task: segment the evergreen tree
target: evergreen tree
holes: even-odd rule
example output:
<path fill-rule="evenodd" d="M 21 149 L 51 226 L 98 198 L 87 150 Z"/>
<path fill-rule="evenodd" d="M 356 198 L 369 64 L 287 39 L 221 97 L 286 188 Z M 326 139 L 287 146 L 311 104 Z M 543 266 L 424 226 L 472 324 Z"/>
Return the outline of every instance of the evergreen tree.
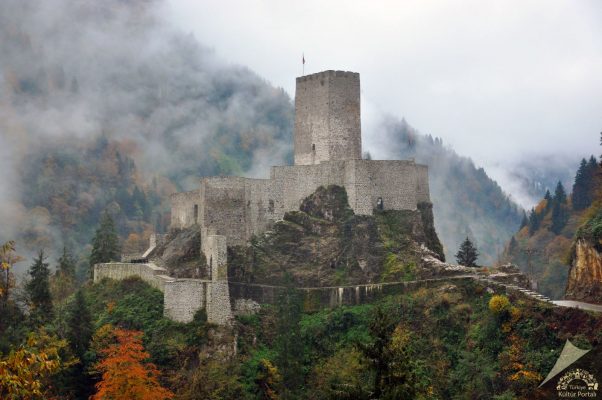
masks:
<path fill-rule="evenodd" d="M 93 333 L 92 318 L 82 290 L 80 289 L 75 294 L 73 301 L 68 305 L 67 330 L 66 337 L 74 354 L 81 360 L 85 352 L 86 352 Z"/>
<path fill-rule="evenodd" d="M 90 257 L 90 267 L 92 268 L 95 264 L 116 261 L 120 259 L 120 250 L 117 233 L 115 229 L 114 222 L 108 212 L 105 212 L 102 217 L 100 222 L 100 226 L 96 231 L 95 235 L 92 242 L 93 246 Z"/>
<path fill-rule="evenodd" d="M 532 208 L 529 215 L 529 234 L 532 235 L 539 229 L 541 222 L 541 218 L 539 214 Z"/>
<path fill-rule="evenodd" d="M 574 183 L 573 188 L 572 201 L 572 205 L 574 210 L 583 210 L 589 206 L 589 198 L 588 169 L 588 165 L 587 161 L 583 158 L 576 174 Z"/>
<path fill-rule="evenodd" d="M 459 250 L 456 255 L 456 259 L 459 264 L 468 267 L 477 267 L 476 262 L 479 254 L 477 250 L 467 236 L 465 240 L 461 245 Z"/>
<path fill-rule="evenodd" d="M 75 280 L 76 264 L 75 260 L 69 249 L 65 245 L 63 248 L 63 252 L 61 256 L 58 261 L 57 274 L 63 277 Z"/>
<path fill-rule="evenodd" d="M 526 226 L 528 226 L 529 222 L 526 212 L 523 209 L 523 215 L 519 229 L 519 230 L 525 227 Z"/>
<path fill-rule="evenodd" d="M 547 213 L 550 209 L 552 206 L 552 204 L 553 200 L 549 191 L 550 190 L 546 190 L 546 192 L 544 198 L 546 200 L 545 213 Z"/>
<path fill-rule="evenodd" d="M 562 204 L 566 204 L 567 200 L 566 192 L 561 182 L 562 181 L 559 181 L 555 190 L 554 200 L 553 198 L 554 203 Z"/>
<path fill-rule="evenodd" d="M 568 221 L 569 216 L 566 204 L 562 204 L 555 201 L 552 211 L 552 221 L 550 229 L 553 232 L 558 235 L 566 225 Z"/>
<path fill-rule="evenodd" d="M 53 314 L 52 301 L 49 285 L 49 275 L 50 277 L 49 265 L 46 261 L 46 257 L 41 249 L 38 256 L 28 271 L 30 278 L 25 287 L 30 307 L 30 316 L 34 324 L 42 324 L 50 320 Z"/>
<path fill-rule="evenodd" d="M 512 254 L 517 248 L 518 244 L 514 236 L 512 236 L 508 246 L 508 253 Z"/>
<path fill-rule="evenodd" d="M 68 381 L 65 385 L 70 387 L 70 391 L 76 395 L 76 398 L 83 398 L 87 399 L 91 394 L 92 382 L 90 374 L 88 373 L 89 367 L 84 356 L 89 347 L 93 332 L 92 318 L 82 290 L 81 289 L 76 292 L 72 302 L 68 305 L 67 314 L 67 321 L 66 338 L 73 353 L 81 362 L 71 367 Z"/>

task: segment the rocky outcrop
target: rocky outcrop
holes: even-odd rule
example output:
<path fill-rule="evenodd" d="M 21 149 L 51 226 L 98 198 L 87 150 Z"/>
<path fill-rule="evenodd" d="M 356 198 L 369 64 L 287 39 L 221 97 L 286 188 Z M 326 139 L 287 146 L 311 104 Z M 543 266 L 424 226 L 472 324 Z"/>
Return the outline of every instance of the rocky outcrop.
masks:
<path fill-rule="evenodd" d="M 201 235 L 199 225 L 195 225 L 185 229 L 175 229 L 170 232 L 162 242 L 158 244 L 149 259 L 167 270 L 170 276 L 180 278 L 206 278 L 206 261 L 204 256 L 201 251 Z"/>
<path fill-rule="evenodd" d="M 423 249 L 435 245 L 428 254 L 436 260 L 442 256 L 440 244 L 432 225 L 432 210 L 429 204 L 424 203 L 418 210 L 374 210 L 374 216 L 356 215 L 349 206 L 346 191 L 342 186 L 333 186 L 319 188 L 302 202 L 299 211 L 287 212 L 282 220 L 277 222 L 270 231 L 256 237 L 246 246 L 232 246 L 228 248 L 228 276 L 231 281 L 280 285 L 290 283 L 303 287 L 349 285 L 417 279 L 422 278 L 425 271 L 430 278 L 434 269 L 423 269 Z"/>
<path fill-rule="evenodd" d="M 598 248 L 588 240 L 580 238 L 576 240 L 572 261 L 567 284 L 566 297 L 568 299 L 594 303 L 602 304 L 602 253 L 598 251 Z"/>

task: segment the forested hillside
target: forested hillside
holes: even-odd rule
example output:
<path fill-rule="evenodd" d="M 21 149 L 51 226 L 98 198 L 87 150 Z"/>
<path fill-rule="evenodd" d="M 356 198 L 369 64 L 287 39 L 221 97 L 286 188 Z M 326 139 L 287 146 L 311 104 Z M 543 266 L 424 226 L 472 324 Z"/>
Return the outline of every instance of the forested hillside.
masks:
<path fill-rule="evenodd" d="M 132 1 L 111 1 L 107 2 L 60 0 L 44 2 L 8 0 L 0 4 L 0 173 L 2 179 L 0 240 L 17 239 L 17 245 L 24 254 L 31 254 L 43 246 L 52 253 L 66 244 L 78 252 L 90 240 L 102 210 L 108 210 L 115 216 L 126 250 L 136 248 L 152 229 L 162 231 L 166 227 L 169 193 L 196 187 L 200 176 L 224 174 L 256 174 L 265 172 L 265 166 L 290 160 L 292 125 L 292 105 L 289 96 L 245 68 L 229 65 L 219 60 L 212 51 L 201 46 L 195 38 L 175 31 L 158 16 L 158 2 Z"/>
<path fill-rule="evenodd" d="M 519 230 L 511 239 L 506 248 L 503 259 L 517 264 L 526 272 L 532 275 L 539 286 L 539 290 L 551 298 L 560 299 L 564 297 L 566 287 L 569 268 L 571 261 L 575 237 L 581 227 L 589 220 L 594 220 L 600 208 L 602 183 L 600 173 L 600 166 L 593 155 L 588 159 L 582 159 L 576 172 L 572 192 L 568 193 L 560 181 L 553 192 L 548 191 L 538 205 L 525 214 Z"/>
<path fill-rule="evenodd" d="M 431 198 L 434 208 L 436 230 L 443 243 L 447 260 L 454 260 L 454 256 L 463 240 L 468 237 L 475 243 L 481 255 L 479 262 L 484 265 L 490 265 L 496 262 L 503 249 L 504 244 L 516 229 L 520 221 L 521 210 L 519 206 L 513 202 L 497 183 L 489 177 L 483 168 L 478 168 L 470 158 L 460 156 L 449 147 L 444 146 L 442 139 L 421 134 L 404 120 L 391 119 L 382 124 L 379 145 L 387 148 L 386 157 L 401 159 L 412 158 L 429 166 Z"/>

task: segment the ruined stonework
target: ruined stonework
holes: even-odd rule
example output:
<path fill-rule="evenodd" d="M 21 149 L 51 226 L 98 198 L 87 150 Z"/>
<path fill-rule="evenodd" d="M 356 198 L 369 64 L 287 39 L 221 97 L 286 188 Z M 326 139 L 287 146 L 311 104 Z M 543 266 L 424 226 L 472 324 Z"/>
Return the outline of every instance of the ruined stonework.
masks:
<path fill-rule="evenodd" d="M 211 177 L 201 179 L 199 190 L 172 195 L 171 229 L 182 229 L 198 223 L 202 231 L 201 240 L 211 235 L 221 235 L 226 237 L 229 245 L 243 245 L 253 236 L 266 231 L 287 212 L 297 210 L 303 199 L 312 193 L 320 186 L 338 185 L 346 188 L 350 205 L 356 215 L 372 215 L 375 208 L 387 210 L 415 210 L 420 202 L 430 202 L 427 166 L 417 164 L 412 160 L 361 160 L 360 80 L 358 73 L 339 71 L 327 71 L 297 78 L 295 105 L 294 166 L 272 166 L 269 179 L 253 179 L 237 177 Z"/>
<path fill-rule="evenodd" d="M 212 260 L 213 267 L 210 280 L 200 279 L 181 279 L 167 276 L 167 270 L 152 263 L 103 263 L 94 265 L 94 283 L 98 282 L 104 278 L 122 280 L 133 277 L 138 277 L 164 293 L 164 316 L 178 322 L 191 322 L 197 310 L 205 308 L 208 322 L 220 325 L 228 325 L 233 317 L 232 309 L 227 278 L 226 257 L 226 238 L 222 236 L 210 236 L 206 238 L 203 250 L 208 260 Z M 150 249 L 156 244 L 156 238 L 151 238 Z"/>

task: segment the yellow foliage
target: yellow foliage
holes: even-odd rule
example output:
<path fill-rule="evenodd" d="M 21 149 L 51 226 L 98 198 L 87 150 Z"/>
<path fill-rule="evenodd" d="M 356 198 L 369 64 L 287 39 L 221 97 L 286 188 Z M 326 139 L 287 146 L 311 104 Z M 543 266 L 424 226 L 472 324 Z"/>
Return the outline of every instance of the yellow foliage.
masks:
<path fill-rule="evenodd" d="M 49 398 L 50 377 L 62 370 L 74 364 L 75 360 L 64 361 L 60 359 L 59 351 L 67 346 L 67 342 L 48 335 L 42 330 L 38 334 L 30 333 L 26 343 L 17 350 L 13 350 L 6 356 L 0 360 L 0 399 L 26 399 L 38 397 Z"/>
<path fill-rule="evenodd" d="M 495 314 L 499 314 L 506 311 L 510 309 L 510 302 L 509 300 L 506 296 L 502 295 L 495 295 L 490 299 L 489 304 L 489 310 Z"/>

